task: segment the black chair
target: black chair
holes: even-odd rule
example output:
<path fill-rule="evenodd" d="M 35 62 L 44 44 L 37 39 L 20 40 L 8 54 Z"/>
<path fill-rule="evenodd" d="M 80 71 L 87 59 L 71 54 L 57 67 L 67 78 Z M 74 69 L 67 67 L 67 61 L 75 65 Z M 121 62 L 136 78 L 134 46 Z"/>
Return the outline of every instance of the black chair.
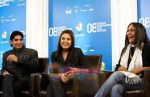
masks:
<path fill-rule="evenodd" d="M 30 78 L 29 89 L 28 89 L 21 91 L 20 90 L 21 97 L 36 97 L 35 94 L 36 89 L 35 85 L 36 87 L 35 80 L 36 80 L 35 77 L 36 75 L 44 71 L 47 72 L 45 71 L 46 67 L 47 63 L 48 65 L 48 58 L 39 58 L 39 66 L 40 64 L 39 68 L 38 73 L 34 73 L 30 75 Z M 1 82 L 0 87 L 0 97 L 1 97 L 2 93 L 3 93 L 2 90 L 2 81 L 3 77 L 4 76 L 0 75 L 0 84 Z"/>
<path fill-rule="evenodd" d="M 21 97 L 34 97 L 34 86 L 35 88 L 34 83 L 35 83 L 34 80 L 34 76 L 36 75 L 32 74 L 31 73 L 30 80 L 29 89 L 24 89 L 26 90 L 20 91 L 20 93 Z M 0 84 L 1 82 L 0 87 L 0 97 L 2 97 L 2 92 L 3 94 L 2 89 L 2 83 L 3 77 L 4 76 L 0 75 Z"/>
<path fill-rule="evenodd" d="M 102 61 L 102 55 L 86 55 L 85 57 L 87 62 L 86 67 L 87 68 L 100 68 L 100 65 Z"/>
<path fill-rule="evenodd" d="M 73 91 L 74 93 L 74 97 L 94 97 L 94 96 L 100 87 L 104 82 L 106 79 L 105 73 L 100 71 L 101 72 L 94 74 L 96 73 L 80 74 L 76 74 L 73 80 L 74 84 L 73 87 L 74 87 Z M 86 69 L 94 69 L 98 71 L 100 70 L 100 65 L 102 61 L 102 55 L 88 55 L 84 56 L 86 57 L 87 64 Z"/>

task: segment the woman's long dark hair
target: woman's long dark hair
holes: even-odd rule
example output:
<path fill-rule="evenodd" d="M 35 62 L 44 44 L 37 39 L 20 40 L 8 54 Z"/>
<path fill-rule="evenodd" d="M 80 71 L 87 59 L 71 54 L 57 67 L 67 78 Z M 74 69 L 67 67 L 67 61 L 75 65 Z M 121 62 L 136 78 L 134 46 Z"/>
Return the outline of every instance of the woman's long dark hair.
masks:
<path fill-rule="evenodd" d="M 130 25 L 134 25 L 133 26 L 135 30 L 135 43 L 136 47 L 138 47 L 140 49 L 144 48 L 140 46 L 142 46 L 142 43 L 146 43 L 150 41 L 149 40 L 145 27 L 140 23 L 136 22 L 133 22 L 129 24 L 127 28 L 127 32 Z M 125 45 L 123 49 L 118 63 L 120 63 L 121 59 L 121 57 L 123 53 L 126 49 L 129 44 L 130 44 L 126 33 L 125 41 Z"/>
<path fill-rule="evenodd" d="M 135 22 L 130 23 L 127 28 L 128 31 L 129 26 L 132 25 L 133 25 L 133 26 L 135 29 L 135 45 L 139 48 L 141 49 L 141 44 L 144 42 L 145 43 L 149 41 L 149 39 L 145 28 L 141 23 Z M 129 44 L 129 41 L 126 33 L 125 44 L 124 50 Z"/>
<path fill-rule="evenodd" d="M 69 49 L 67 50 L 70 51 L 74 48 L 74 35 L 72 31 L 70 30 L 65 30 L 63 31 L 62 32 L 60 35 L 57 49 L 57 54 L 60 55 L 61 54 L 63 49 L 60 44 L 61 38 L 64 33 L 65 35 L 65 33 L 70 35 L 71 39 L 71 45 Z"/>

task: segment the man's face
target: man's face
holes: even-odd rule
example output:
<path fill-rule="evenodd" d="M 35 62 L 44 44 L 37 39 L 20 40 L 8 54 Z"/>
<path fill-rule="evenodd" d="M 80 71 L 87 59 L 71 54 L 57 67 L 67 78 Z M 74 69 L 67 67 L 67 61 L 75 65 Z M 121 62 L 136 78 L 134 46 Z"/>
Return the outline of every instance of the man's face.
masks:
<path fill-rule="evenodd" d="M 11 45 L 12 43 L 13 48 L 18 49 L 22 48 L 24 44 L 23 42 L 23 38 L 19 35 L 16 35 L 13 40 L 10 41 Z"/>

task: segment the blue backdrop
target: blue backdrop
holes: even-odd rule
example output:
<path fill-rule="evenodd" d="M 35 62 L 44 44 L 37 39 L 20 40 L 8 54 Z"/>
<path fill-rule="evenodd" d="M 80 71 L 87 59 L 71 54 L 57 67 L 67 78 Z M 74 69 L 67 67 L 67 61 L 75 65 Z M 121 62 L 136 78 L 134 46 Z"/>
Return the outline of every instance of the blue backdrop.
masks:
<path fill-rule="evenodd" d="M 149 13 L 150 5 L 150 0 L 138 0 L 138 21 L 143 24 L 146 28 L 149 38 L 150 38 L 150 11 Z"/>
<path fill-rule="evenodd" d="M 95 54 L 97 55 L 102 54 L 103 56 L 103 61 L 105 64 L 105 69 L 107 70 L 111 70 L 112 68 L 112 57 L 111 34 L 111 4 L 110 0 L 49 0 L 49 57 L 51 60 L 51 53 L 57 49 L 58 39 L 59 36 L 62 30 L 67 29 L 72 29 L 75 35 L 75 45 L 76 47 L 80 47 L 83 50 L 84 54 Z"/>
<path fill-rule="evenodd" d="M 26 22 L 26 0 L 1 0 L 0 3 L 0 70 L 2 66 L 2 54 L 6 51 L 10 49 L 11 49 L 9 41 L 9 37 L 12 31 L 17 30 L 22 31 L 24 34 L 25 36 Z"/>

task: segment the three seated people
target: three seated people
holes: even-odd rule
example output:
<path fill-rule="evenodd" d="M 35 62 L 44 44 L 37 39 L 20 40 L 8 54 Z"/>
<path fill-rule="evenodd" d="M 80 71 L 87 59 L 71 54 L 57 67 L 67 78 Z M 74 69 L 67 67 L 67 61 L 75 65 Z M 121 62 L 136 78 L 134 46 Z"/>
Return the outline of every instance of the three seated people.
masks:
<path fill-rule="evenodd" d="M 125 45 L 123 49 L 122 50 L 120 57 L 119 62 L 116 66 L 115 72 L 110 76 L 100 88 L 97 92 L 94 97 L 105 97 L 110 94 L 111 97 L 123 97 L 123 93 L 127 90 L 130 90 L 143 89 L 144 85 L 143 80 L 143 71 L 148 68 L 150 68 L 150 44 L 149 39 L 147 35 L 145 27 L 140 23 L 136 22 L 133 22 L 128 25 L 125 40 Z M 10 37 L 10 43 L 13 48 L 12 50 L 8 51 L 3 54 L 3 62 L 2 75 L 4 76 L 3 83 L 3 97 L 19 97 L 18 91 L 20 91 L 28 86 L 29 82 L 29 77 L 31 73 L 37 72 L 38 64 L 39 66 L 38 59 L 38 54 L 36 50 L 25 48 L 24 44 L 23 43 L 23 35 L 22 33 L 18 31 L 13 31 Z M 58 78 L 56 79 L 52 76 L 49 77 L 49 84 L 47 90 L 47 97 L 67 97 L 66 93 L 68 89 L 72 89 L 73 87 L 73 79 L 74 75 L 77 71 L 77 68 L 81 68 L 85 67 L 87 63 L 86 62 L 85 56 L 80 48 L 77 48 L 73 45 L 75 45 L 74 36 L 73 32 L 70 30 L 63 30 L 59 38 L 57 50 L 52 53 L 51 56 L 51 60 L 52 64 L 57 64 L 58 68 L 62 68 L 57 71 L 58 73 Z M 68 69 L 64 71 L 64 68 L 70 68 Z"/>

